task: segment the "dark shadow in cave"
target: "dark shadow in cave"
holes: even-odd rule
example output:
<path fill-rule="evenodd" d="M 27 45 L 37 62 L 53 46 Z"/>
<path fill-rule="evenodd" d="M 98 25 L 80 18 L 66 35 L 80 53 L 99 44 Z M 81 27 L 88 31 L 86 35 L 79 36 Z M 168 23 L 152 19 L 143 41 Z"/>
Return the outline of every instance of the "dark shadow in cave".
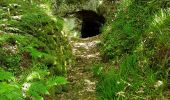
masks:
<path fill-rule="evenodd" d="M 101 28 L 102 26 L 105 22 L 105 18 L 101 15 L 100 15 L 95 12 L 91 10 L 83 10 L 79 11 L 75 12 L 75 13 L 77 17 L 78 18 L 82 20 L 81 36 L 83 38 L 92 37 L 97 35 L 101 33 Z"/>

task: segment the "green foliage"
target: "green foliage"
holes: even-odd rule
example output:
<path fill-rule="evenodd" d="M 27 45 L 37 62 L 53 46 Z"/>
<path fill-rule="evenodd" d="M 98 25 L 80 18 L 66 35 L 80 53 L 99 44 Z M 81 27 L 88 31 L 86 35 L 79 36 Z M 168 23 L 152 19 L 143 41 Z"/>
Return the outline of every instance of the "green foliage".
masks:
<path fill-rule="evenodd" d="M 119 82 L 121 77 L 117 76 L 119 75 L 117 74 L 113 71 L 109 71 L 108 73 L 103 75 L 97 85 L 97 89 L 98 93 L 97 91 L 98 95 L 98 99 L 105 100 L 105 99 L 108 100 L 106 99 L 110 100 L 114 100 L 115 97 L 115 100 L 117 96 L 118 97 L 117 93 L 124 90 L 125 84 L 121 82 L 120 84 Z"/>
<path fill-rule="evenodd" d="M 0 98 L 4 100 L 17 100 L 15 99 L 19 100 L 23 100 L 21 88 L 21 86 L 15 82 L 15 79 L 13 75 L 11 74 L 13 73 L 7 72 L 6 72 L 1 69 L 0 72 Z"/>
<path fill-rule="evenodd" d="M 168 98 L 165 92 L 169 90 L 165 88 L 169 87 L 169 83 L 168 78 L 170 74 L 169 71 L 169 66 L 170 56 L 169 49 L 170 51 L 169 44 L 170 46 L 169 37 L 170 39 L 169 32 L 169 23 L 170 19 L 169 14 L 169 9 L 163 5 L 167 3 L 167 1 L 160 1 L 150 0 L 146 1 L 138 0 L 123 0 L 120 4 L 116 6 L 116 10 L 115 17 L 112 22 L 110 18 L 103 31 L 103 37 L 101 45 L 101 54 L 103 55 L 103 59 L 109 63 L 109 61 L 113 63 L 108 67 L 118 67 L 118 69 L 110 69 L 114 71 L 104 71 L 102 75 L 104 78 L 101 78 L 97 86 L 97 91 L 99 94 L 100 98 L 105 99 L 138 99 L 163 99 Z M 115 82 L 121 83 L 121 79 L 126 84 L 122 87 L 116 84 L 110 86 L 107 84 L 117 83 Z M 119 87 L 121 91 L 112 92 L 108 91 L 115 91 L 115 87 Z M 107 77 L 111 78 L 106 81 Z M 112 75 L 109 74 L 112 73 Z"/>
<path fill-rule="evenodd" d="M 61 33 L 63 26 L 63 19 L 53 15 L 53 11 L 51 9 L 52 0 L 0 0 L 0 60 L 0 64 L 3 69 L 9 72 L 0 71 L 0 99 L 7 100 L 21 100 L 27 98 L 38 100 L 42 99 L 46 95 L 51 95 L 55 94 L 56 90 L 51 92 L 51 88 L 56 88 L 57 86 L 61 86 L 68 83 L 65 77 L 63 77 L 66 73 L 66 67 L 71 64 L 72 58 L 72 54 L 71 49 L 66 37 L 64 37 Z"/>
<path fill-rule="evenodd" d="M 47 95 L 54 94 L 49 91 L 56 86 L 58 86 L 63 85 L 68 83 L 66 79 L 64 78 L 66 77 L 56 76 L 49 76 L 50 74 L 51 73 L 47 70 L 38 69 L 34 69 L 26 78 L 26 82 L 24 83 L 28 83 L 30 84 L 30 88 L 29 86 L 28 91 L 26 91 L 27 95 L 37 100 L 41 100 L 45 94 Z M 54 90 L 53 92 L 55 92 Z"/>
<path fill-rule="evenodd" d="M 120 57 L 126 54 L 127 53 L 129 54 L 133 52 L 134 49 L 139 42 L 139 40 L 141 36 L 145 31 L 148 27 L 148 23 L 150 22 L 150 17 L 149 10 L 149 6 L 144 5 L 136 3 L 141 1 L 131 1 L 131 2 L 133 2 L 129 4 L 127 8 L 125 5 L 126 9 L 121 10 L 116 13 L 116 17 L 113 23 L 115 24 L 110 23 L 111 25 L 111 31 L 108 32 L 111 34 L 106 33 L 106 34 L 104 37 L 103 43 L 103 47 L 102 51 L 104 55 L 110 57 L 108 58 L 112 59 L 116 57 Z M 125 0 L 125 2 L 130 2 L 130 1 L 131 0 Z"/>
<path fill-rule="evenodd" d="M 1 54 L 0 62 L 2 67 L 9 67 L 7 68 L 11 69 L 15 68 L 19 66 L 20 59 L 21 59 L 20 55 L 18 55 L 18 51 L 16 46 L 15 45 L 15 41 L 13 37 L 12 36 L 2 35 L 1 34 L 0 44 L 0 48 L 1 46 L 0 51 L 0 56 Z"/>
<path fill-rule="evenodd" d="M 3 71 L 2 69 L 0 72 L 0 95 L 1 99 L 4 98 L 6 100 L 22 100 L 27 97 L 32 98 L 36 100 L 42 100 L 44 95 L 49 95 L 53 93 L 49 92 L 51 88 L 55 88 L 53 87 L 63 85 L 68 83 L 65 77 L 57 76 L 48 76 L 50 75 L 48 70 L 36 69 L 32 69 L 33 71 L 29 73 L 26 77 L 24 76 L 22 76 L 21 80 L 19 80 L 15 81 L 15 77 L 11 74 L 13 73 Z"/>
<path fill-rule="evenodd" d="M 28 67 L 35 66 L 31 63 L 35 62 L 40 63 L 44 66 L 48 66 L 53 69 L 55 69 L 53 73 L 60 74 L 66 74 L 66 69 L 65 67 L 70 64 L 71 58 L 72 58 L 71 49 L 66 37 L 63 36 L 60 31 L 62 30 L 63 26 L 63 21 L 61 18 L 53 16 L 52 14 L 51 5 L 52 1 L 38 1 L 34 0 L 30 1 L 21 0 L 21 1 L 12 0 L 9 2 L 10 1 L 5 1 L 1 2 L 3 6 L 1 7 L 3 12 L 0 16 L 3 18 L 0 21 L 0 30 L 4 33 L 8 33 L 6 34 L 13 33 L 10 35 L 12 36 L 2 34 L 1 43 L 0 43 L 2 47 L 5 47 L 7 40 L 5 39 L 10 39 L 10 36 L 14 40 L 14 44 L 9 43 L 9 45 L 6 45 L 11 48 L 16 47 L 16 48 L 18 52 L 9 55 L 9 50 L 5 52 L 1 49 L 1 55 L 3 55 L 0 59 L 4 67 L 12 68 L 25 67 L 25 65 L 23 67 L 23 63 L 29 62 L 26 66 L 26 67 L 30 66 Z M 55 59 L 52 62 L 48 63 L 46 62 L 47 58 L 51 58 Z"/>
<path fill-rule="evenodd" d="M 9 72 L 7 72 L 0 70 L 0 81 L 7 81 L 13 79 L 15 77 Z"/>
<path fill-rule="evenodd" d="M 66 79 L 63 77 L 58 76 L 56 77 L 52 77 L 48 80 L 47 85 L 50 89 L 51 86 L 60 85 L 67 84 L 68 83 Z"/>
<path fill-rule="evenodd" d="M 30 52 L 32 57 L 35 58 L 42 58 L 43 54 L 44 53 L 40 52 L 34 48 L 30 46 L 27 47 L 28 52 Z"/>
<path fill-rule="evenodd" d="M 143 99 L 152 98 L 156 98 L 158 94 L 161 95 L 163 95 L 159 93 L 162 93 L 164 86 L 163 84 L 160 84 L 158 87 L 156 86 L 158 82 L 163 83 L 164 83 L 164 80 L 160 81 L 156 79 L 156 76 L 152 69 L 148 68 L 148 67 L 142 71 L 138 68 L 141 67 L 137 65 L 138 62 L 135 55 L 131 56 L 130 56 L 125 59 L 120 66 L 120 68 L 116 70 L 114 68 L 110 68 L 108 72 L 104 72 L 102 76 L 101 75 L 100 80 L 97 85 L 97 88 L 99 99 L 107 99 L 111 100 L 120 99 Z M 149 97 L 144 97 L 147 95 Z"/>
<path fill-rule="evenodd" d="M 103 68 L 104 65 L 102 64 L 94 64 L 93 67 L 92 72 L 93 70 L 93 75 L 96 76 L 100 76 L 102 74 Z"/>
<path fill-rule="evenodd" d="M 9 84 L 1 82 L 0 85 L 0 98 L 4 100 L 23 100 L 21 88 L 17 86 L 19 85 L 15 84 Z"/>
<path fill-rule="evenodd" d="M 40 82 L 35 82 L 31 83 L 31 86 L 29 87 L 28 94 L 29 95 L 32 97 L 33 97 L 33 99 L 37 100 L 41 100 L 44 98 L 40 95 L 45 94 L 49 94 L 46 86 L 43 82 L 39 81 Z"/>

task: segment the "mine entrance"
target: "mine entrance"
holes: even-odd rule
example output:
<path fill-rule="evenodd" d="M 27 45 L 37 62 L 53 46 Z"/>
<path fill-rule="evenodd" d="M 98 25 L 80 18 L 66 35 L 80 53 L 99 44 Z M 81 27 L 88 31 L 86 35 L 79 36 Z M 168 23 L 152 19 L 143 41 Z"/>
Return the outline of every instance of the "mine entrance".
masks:
<path fill-rule="evenodd" d="M 82 21 L 81 34 L 81 38 L 83 38 L 92 37 L 97 35 L 101 33 L 101 28 L 102 26 L 105 22 L 105 18 L 101 15 L 100 15 L 95 12 L 91 10 L 80 10 L 82 11 L 77 11 L 76 14 L 77 18 L 81 19 Z"/>

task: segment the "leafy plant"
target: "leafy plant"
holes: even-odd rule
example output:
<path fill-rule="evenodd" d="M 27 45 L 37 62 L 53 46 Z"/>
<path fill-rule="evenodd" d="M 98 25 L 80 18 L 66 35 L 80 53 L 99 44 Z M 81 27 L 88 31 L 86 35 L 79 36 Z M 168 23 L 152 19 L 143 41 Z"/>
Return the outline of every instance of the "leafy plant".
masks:
<path fill-rule="evenodd" d="M 2 70 L 0 70 L 0 80 L 3 81 L 13 80 L 14 78 L 14 77 L 10 72 L 6 72 Z"/>
<path fill-rule="evenodd" d="M 12 73 L 8 72 L 6 72 L 1 69 L 0 72 L 0 98 L 6 100 L 15 100 L 15 99 L 19 100 L 23 100 L 21 87 L 20 85 L 16 83 L 14 76 L 13 77 Z"/>
<path fill-rule="evenodd" d="M 18 100 L 22 100 L 27 97 L 36 99 L 37 100 L 42 100 L 44 95 L 49 95 L 53 93 L 49 92 L 50 90 L 56 86 L 63 85 L 68 83 L 65 77 L 57 76 L 49 76 L 49 72 L 46 72 L 46 70 L 40 70 L 36 71 L 36 70 L 31 73 L 26 77 L 25 78 L 23 77 L 24 82 L 21 81 L 23 80 L 18 80 L 16 81 L 14 76 L 13 76 L 11 72 L 7 72 L 2 70 L 0 70 L 0 97 L 6 100 L 13 100 L 17 99 Z"/>
<path fill-rule="evenodd" d="M 47 95 L 54 94 L 50 92 L 49 91 L 56 86 L 58 86 L 63 85 L 68 83 L 66 79 L 64 78 L 66 77 L 56 76 L 48 76 L 50 75 L 48 71 L 46 70 L 36 69 L 36 70 L 29 74 L 26 78 L 25 84 L 28 83 L 26 84 L 30 84 L 28 88 L 29 89 L 25 89 L 27 90 L 25 91 L 28 96 L 29 98 L 29 96 L 37 100 L 41 100 L 45 94 Z M 55 92 L 54 90 L 53 92 Z"/>

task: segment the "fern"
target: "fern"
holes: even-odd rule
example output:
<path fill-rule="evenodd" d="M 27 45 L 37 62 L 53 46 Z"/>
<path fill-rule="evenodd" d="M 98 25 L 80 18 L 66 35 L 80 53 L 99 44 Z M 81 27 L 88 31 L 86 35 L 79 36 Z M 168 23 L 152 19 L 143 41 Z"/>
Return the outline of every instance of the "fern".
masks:
<path fill-rule="evenodd" d="M 7 98 L 2 100 L 23 100 L 22 92 L 20 86 L 16 84 L 10 84 L 4 83 L 0 83 L 0 98 Z"/>
<path fill-rule="evenodd" d="M 65 77 L 57 76 L 53 76 L 55 77 L 51 77 L 47 82 L 47 85 L 49 88 L 56 85 L 61 85 L 69 83 L 68 82 Z"/>
<path fill-rule="evenodd" d="M 14 75 L 13 77 L 12 73 L 3 71 L 4 70 L 0 70 L 0 99 L 3 100 L 22 100 L 23 98 L 21 89 L 21 85 L 17 84 L 14 80 L 15 80 Z"/>
<path fill-rule="evenodd" d="M 28 91 L 28 94 L 36 100 L 41 100 L 44 98 L 40 95 L 47 94 L 49 94 L 48 90 L 44 81 L 39 81 L 37 82 L 33 82 L 30 87 Z"/>
<path fill-rule="evenodd" d="M 14 78 L 15 77 L 11 74 L 13 73 L 7 72 L 0 70 L 0 81 L 2 81 L 13 80 Z"/>
<path fill-rule="evenodd" d="M 47 70 L 37 69 L 35 70 L 26 77 L 26 81 L 28 81 L 25 83 L 29 82 L 30 86 L 28 86 L 25 92 L 26 92 L 26 96 L 29 97 L 30 97 L 36 100 L 41 100 L 43 99 L 43 95 L 48 95 L 52 92 L 49 93 L 49 92 L 52 87 L 53 89 L 55 85 L 56 86 L 66 84 L 68 83 L 65 77 L 57 76 L 49 76 L 50 74 L 51 73 Z"/>
<path fill-rule="evenodd" d="M 29 52 L 31 53 L 32 57 L 36 58 L 40 58 L 45 54 L 40 52 L 34 48 L 30 46 L 29 46 L 27 47 Z"/>
<path fill-rule="evenodd" d="M 35 79 L 43 80 L 48 74 L 49 76 L 49 72 L 46 70 L 36 70 L 38 71 L 34 71 L 29 74 L 26 79 L 26 81 L 31 81 Z"/>

